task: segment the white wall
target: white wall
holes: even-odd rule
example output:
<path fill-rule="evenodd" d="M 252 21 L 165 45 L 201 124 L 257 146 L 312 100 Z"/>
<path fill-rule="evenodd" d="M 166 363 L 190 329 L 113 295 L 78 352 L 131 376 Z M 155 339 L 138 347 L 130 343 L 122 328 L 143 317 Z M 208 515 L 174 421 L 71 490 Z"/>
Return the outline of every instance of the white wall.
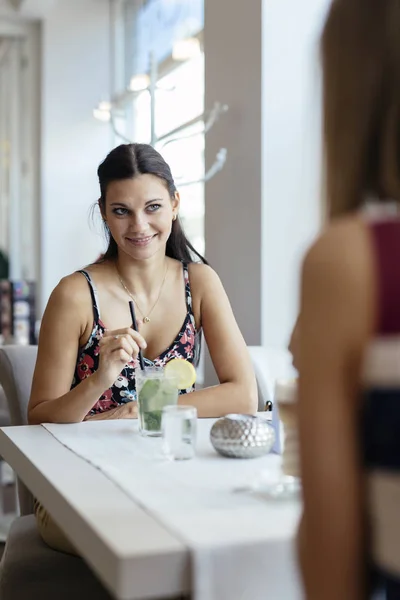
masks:
<path fill-rule="evenodd" d="M 94 228 L 90 226 L 89 208 L 98 199 L 99 193 L 96 170 L 99 163 L 111 148 L 112 141 L 109 126 L 94 119 L 91 111 L 108 92 L 109 80 L 109 43 L 108 2 L 104 0 L 67 0 L 55 4 L 47 14 L 43 26 L 42 63 L 42 230 L 42 266 L 41 299 L 44 306 L 51 291 L 61 278 L 95 259 L 104 247 L 100 226 Z"/>
<path fill-rule="evenodd" d="M 205 247 L 206 257 L 219 274 L 231 301 L 236 317 L 248 344 L 257 345 L 261 342 L 261 126 L 262 113 L 261 98 L 261 0 L 254 0 L 250 2 L 226 0 L 205 0 L 205 26 L 204 37 L 205 59 L 205 109 L 210 110 L 216 101 L 228 105 L 229 109 L 210 130 L 205 137 L 205 161 L 207 170 L 213 163 L 220 148 L 227 148 L 227 161 L 223 169 L 205 185 Z"/>
<path fill-rule="evenodd" d="M 262 21 L 262 43 L 258 28 L 261 21 L 260 2 L 247 3 L 245 16 L 237 4 L 233 12 L 231 0 L 207 0 L 206 5 L 206 55 L 210 51 L 206 76 L 206 100 L 208 107 L 216 100 L 230 103 L 230 112 L 208 136 L 206 159 L 210 164 L 219 146 L 228 147 L 228 165 L 206 188 L 206 252 L 223 279 L 248 343 L 264 343 L 285 346 L 297 309 L 298 266 L 304 249 L 318 228 L 320 155 L 319 97 L 316 41 L 328 0 L 263 0 Z M 88 209 L 98 196 L 96 168 L 113 143 L 108 126 L 93 120 L 92 109 L 107 92 L 109 81 L 108 3 L 104 0 L 69 0 L 56 4 L 47 15 L 43 28 L 42 185 L 42 304 L 62 276 L 93 260 L 103 247 L 102 237 L 89 227 Z M 230 12 L 229 32 L 227 26 L 224 4 Z M 261 118 L 259 110 L 260 79 L 262 83 Z M 259 183 L 260 162 L 262 179 Z"/>
<path fill-rule="evenodd" d="M 20 181 L 21 203 L 21 221 L 20 228 L 22 263 L 22 276 L 37 281 L 41 278 L 40 243 L 41 220 L 40 215 L 40 150 L 41 146 L 40 119 L 41 110 L 40 101 L 41 73 L 41 27 L 39 21 L 32 21 L 27 26 L 28 32 L 23 47 L 24 64 L 26 68 L 22 68 L 22 82 L 23 89 L 30 90 L 29 94 L 21 98 L 20 106 L 22 114 L 20 125 L 23 136 L 23 142 L 21 146 L 22 173 Z"/>
<path fill-rule="evenodd" d="M 298 289 L 299 269 L 304 251 L 318 230 L 321 216 L 321 153 L 319 36 L 329 0 L 309 0 L 302 2 L 295 0 L 263 0 L 262 90 L 262 137 L 263 155 L 262 159 L 263 233 L 262 242 L 263 296 L 263 344 L 282 347 L 286 345 L 298 308 Z"/>
<path fill-rule="evenodd" d="M 262 304 L 261 225 L 262 205 L 261 182 L 261 10 L 262 0 L 253 0 L 249 2 L 228 0 L 205 0 L 205 24 L 204 37 L 205 59 L 205 107 L 208 111 L 216 101 L 227 104 L 229 109 L 205 136 L 205 156 L 206 170 L 212 165 L 220 148 L 227 148 L 227 161 L 222 171 L 205 184 L 205 255 L 219 275 L 229 297 L 237 321 L 248 345 L 260 345 L 262 333 Z M 205 385 L 216 383 L 215 371 L 207 354 L 205 364 Z"/>
<path fill-rule="evenodd" d="M 206 165 L 210 165 L 219 147 L 226 147 L 228 151 L 227 163 L 223 170 L 205 186 L 205 225 L 206 255 L 221 277 L 230 298 L 237 320 L 248 345 L 262 344 L 282 348 L 286 347 L 298 308 L 298 277 L 302 254 L 319 228 L 321 203 L 320 190 L 321 155 L 320 99 L 318 57 L 318 40 L 324 15 L 330 0 L 253 0 L 247 3 L 228 0 L 205 0 L 205 89 L 206 109 L 216 100 L 229 104 L 229 111 L 206 136 Z M 210 360 L 205 358 L 205 384 L 214 383 L 215 377 Z"/>

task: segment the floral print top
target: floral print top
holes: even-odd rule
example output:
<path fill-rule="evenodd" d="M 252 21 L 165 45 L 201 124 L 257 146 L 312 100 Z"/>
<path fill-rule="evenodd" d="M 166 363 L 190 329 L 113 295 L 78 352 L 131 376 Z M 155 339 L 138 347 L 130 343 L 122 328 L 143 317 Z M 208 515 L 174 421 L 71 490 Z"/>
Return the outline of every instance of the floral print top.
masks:
<path fill-rule="evenodd" d="M 187 309 L 187 313 L 181 329 L 172 344 L 153 361 L 145 358 L 145 365 L 161 367 L 174 358 L 183 358 L 197 366 L 200 358 L 201 332 L 196 330 L 194 316 L 192 310 L 192 300 L 188 268 L 187 264 L 183 263 L 184 287 Z M 75 388 L 81 381 L 90 376 L 98 369 L 99 361 L 100 341 L 104 334 L 106 328 L 100 317 L 100 313 L 97 290 L 95 284 L 87 271 L 81 270 L 89 285 L 93 304 L 94 320 L 92 333 L 86 345 L 79 350 L 74 376 L 71 389 Z M 88 415 L 100 413 L 131 401 L 136 401 L 135 370 L 138 366 L 138 360 L 133 360 L 123 369 L 112 387 L 105 391 L 92 408 Z M 180 395 L 194 391 L 194 385 L 190 389 L 180 390 Z"/>

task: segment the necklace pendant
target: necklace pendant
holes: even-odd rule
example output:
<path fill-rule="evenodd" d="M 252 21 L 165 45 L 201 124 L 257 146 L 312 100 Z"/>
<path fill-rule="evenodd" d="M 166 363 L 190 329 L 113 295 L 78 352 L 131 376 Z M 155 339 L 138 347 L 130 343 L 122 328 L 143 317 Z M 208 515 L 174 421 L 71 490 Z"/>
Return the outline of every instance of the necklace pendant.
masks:
<path fill-rule="evenodd" d="M 150 322 L 150 318 L 146 316 L 146 317 L 143 318 L 143 324 L 146 324 Z"/>

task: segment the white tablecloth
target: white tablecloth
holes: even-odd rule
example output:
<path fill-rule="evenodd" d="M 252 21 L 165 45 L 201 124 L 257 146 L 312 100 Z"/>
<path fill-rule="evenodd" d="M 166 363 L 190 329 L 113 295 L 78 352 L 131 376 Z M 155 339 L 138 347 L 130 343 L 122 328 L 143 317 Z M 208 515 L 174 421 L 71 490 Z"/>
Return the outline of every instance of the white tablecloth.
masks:
<path fill-rule="evenodd" d="M 191 549 L 192 558 L 193 596 L 194 600 L 299 600 L 301 596 L 294 556 L 293 541 L 300 510 L 297 502 L 273 502 L 251 493 L 237 490 L 251 484 L 263 471 L 273 473 L 279 468 L 280 457 L 273 455 L 251 460 L 224 459 L 214 451 L 209 441 L 209 433 L 213 420 L 199 420 L 196 458 L 188 461 L 171 462 L 162 457 L 160 438 L 145 438 L 139 435 L 136 421 L 112 420 L 69 425 L 45 424 L 45 428 L 64 445 L 100 470 L 127 494 L 183 541 Z"/>

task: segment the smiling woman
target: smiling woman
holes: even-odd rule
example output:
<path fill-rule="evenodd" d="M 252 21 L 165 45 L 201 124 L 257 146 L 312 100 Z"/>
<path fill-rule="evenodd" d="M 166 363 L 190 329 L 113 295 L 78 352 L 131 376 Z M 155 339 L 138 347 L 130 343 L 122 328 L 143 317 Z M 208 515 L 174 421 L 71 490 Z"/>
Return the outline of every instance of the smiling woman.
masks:
<path fill-rule="evenodd" d="M 135 371 L 139 349 L 143 350 L 148 365 L 163 366 L 173 358 L 183 358 L 196 366 L 199 359 L 201 338 L 204 333 L 220 382 L 220 386 L 196 391 L 192 388 L 180 391 L 180 396 L 192 391 L 190 402 L 197 408 L 200 417 L 217 417 L 230 412 L 255 412 L 257 404 L 255 379 L 245 343 L 241 335 L 219 278 L 187 240 L 179 221 L 180 200 L 169 166 L 155 149 L 146 144 L 127 144 L 115 148 L 99 167 L 100 198 L 99 205 L 108 239 L 108 248 L 100 261 L 64 278 L 52 293 L 42 323 L 37 362 L 29 407 L 29 422 L 78 422 L 83 420 L 105 418 L 131 418 L 137 414 L 128 404 L 136 399 Z M 128 303 L 134 301 L 139 323 L 139 333 L 132 330 Z"/>
<path fill-rule="evenodd" d="M 133 209 L 142 208 L 142 215 L 136 209 L 136 216 L 139 220 L 139 227 L 143 214 L 157 213 L 159 223 L 166 219 L 163 228 L 164 233 L 159 241 L 164 244 L 164 250 L 166 255 L 174 259 L 191 263 L 194 257 L 207 264 L 205 260 L 193 247 L 184 234 L 178 216 L 180 200 L 169 166 L 155 149 L 147 144 L 130 144 L 119 146 L 112 151 L 98 169 L 101 193 L 99 204 L 109 242 L 104 259 L 115 259 L 118 254 L 118 222 L 115 217 L 125 218 L 125 224 L 133 220 L 127 221 L 128 216 L 132 217 Z M 132 204 L 132 199 L 141 197 L 142 202 L 140 207 Z M 136 241 L 144 235 L 136 235 Z M 160 232 L 153 232 L 154 237 Z"/>
<path fill-rule="evenodd" d="M 182 358 L 196 366 L 199 358 L 201 336 L 203 332 L 220 382 L 219 386 L 195 391 L 194 386 L 179 391 L 181 400 L 190 392 L 190 404 L 196 407 L 200 417 L 218 417 L 231 412 L 254 413 L 257 408 L 257 388 L 248 351 L 219 278 L 188 241 L 179 222 L 180 199 L 169 167 L 158 152 L 146 144 L 121 145 L 113 150 L 99 167 L 98 172 L 101 194 L 99 204 L 108 239 L 108 249 L 98 262 L 62 279 L 51 295 L 42 322 L 37 360 L 28 412 L 29 423 L 55 422 L 68 423 L 100 419 L 137 418 L 135 372 L 139 350 L 143 350 L 145 365 L 164 367 L 171 359 Z M 132 330 L 129 300 L 134 300 L 139 324 L 139 332 Z M 53 547 L 71 550 L 58 535 L 58 542 L 50 541 Z M 40 526 L 44 539 L 51 539 Z M 49 518 L 47 514 L 44 520 L 48 531 Z"/>

